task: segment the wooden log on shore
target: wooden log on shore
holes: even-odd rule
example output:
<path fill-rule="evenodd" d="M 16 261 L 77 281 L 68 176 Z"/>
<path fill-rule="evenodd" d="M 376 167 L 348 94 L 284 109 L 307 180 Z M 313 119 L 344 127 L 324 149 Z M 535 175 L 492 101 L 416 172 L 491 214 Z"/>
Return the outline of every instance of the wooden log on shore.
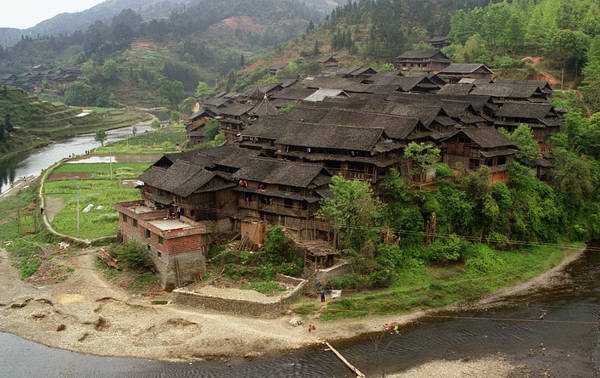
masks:
<path fill-rule="evenodd" d="M 324 340 L 324 344 L 347 366 L 352 372 L 356 374 L 357 378 L 364 378 L 367 376 L 360 371 L 360 370 L 353 365 L 340 353 L 329 343 L 325 341 Z"/>

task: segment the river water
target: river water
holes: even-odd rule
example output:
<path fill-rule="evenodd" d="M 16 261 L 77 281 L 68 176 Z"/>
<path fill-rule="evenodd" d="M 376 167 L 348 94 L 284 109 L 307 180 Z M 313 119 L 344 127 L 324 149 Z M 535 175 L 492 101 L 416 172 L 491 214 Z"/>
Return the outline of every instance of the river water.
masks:
<path fill-rule="evenodd" d="M 453 360 L 482 358 L 500 353 L 516 364 L 527 366 L 517 375 L 543 376 L 547 373 L 556 377 L 590 377 L 599 375 L 598 366 L 600 334 L 598 326 L 600 319 L 600 253 L 590 251 L 567 268 L 571 279 L 557 287 L 510 299 L 510 306 L 485 311 L 450 313 L 444 318 L 428 318 L 403 329 L 398 335 L 369 336 L 336 346 L 344 356 L 369 376 L 382 376 L 387 373 L 405 370 L 433 360 L 446 359 Z M 119 376 L 136 377 L 351 377 L 346 367 L 331 353 L 319 348 L 304 350 L 251 361 L 224 362 L 205 362 L 190 364 L 176 364 L 125 358 L 103 358 L 47 348 L 11 335 L 0 334 L 0 375 L 7 377 L 111 377 Z"/>
<path fill-rule="evenodd" d="M 0 161 L 0 193 L 3 193 L 11 188 L 16 181 L 31 176 L 37 176 L 45 169 L 57 162 L 72 155 L 80 155 L 101 145 L 95 141 L 95 133 L 91 133 L 78 136 L 59 143 L 55 143 L 33 151 L 17 155 L 10 159 Z M 117 142 L 132 136 L 133 127 L 129 127 L 107 131 L 107 143 Z M 136 125 L 138 134 L 151 130 L 151 127 L 146 125 Z"/>

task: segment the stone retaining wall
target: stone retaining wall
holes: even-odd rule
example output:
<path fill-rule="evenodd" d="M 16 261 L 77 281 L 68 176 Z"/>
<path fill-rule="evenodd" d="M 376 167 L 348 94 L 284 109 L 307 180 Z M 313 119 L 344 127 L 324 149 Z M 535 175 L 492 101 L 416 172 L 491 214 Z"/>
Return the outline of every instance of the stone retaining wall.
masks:
<path fill-rule="evenodd" d="M 194 292 L 184 288 L 174 290 L 175 295 L 175 302 L 178 304 L 202 308 L 239 315 L 247 316 L 275 318 L 281 316 L 287 308 L 287 306 L 293 303 L 302 295 L 307 283 L 306 280 L 294 278 L 289 276 L 277 275 L 277 281 L 290 285 L 295 285 L 294 289 L 285 296 L 274 297 L 272 302 L 259 302 L 210 296 Z"/>

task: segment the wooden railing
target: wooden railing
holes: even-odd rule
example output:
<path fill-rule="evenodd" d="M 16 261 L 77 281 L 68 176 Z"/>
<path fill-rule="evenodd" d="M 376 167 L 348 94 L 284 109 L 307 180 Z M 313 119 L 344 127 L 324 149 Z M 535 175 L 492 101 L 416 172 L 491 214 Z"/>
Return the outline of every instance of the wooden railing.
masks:
<path fill-rule="evenodd" d="M 349 170 L 337 169 L 327 168 L 332 174 L 340 176 L 348 180 L 357 180 L 374 182 L 376 178 L 374 174 L 368 173 L 363 171 Z"/>

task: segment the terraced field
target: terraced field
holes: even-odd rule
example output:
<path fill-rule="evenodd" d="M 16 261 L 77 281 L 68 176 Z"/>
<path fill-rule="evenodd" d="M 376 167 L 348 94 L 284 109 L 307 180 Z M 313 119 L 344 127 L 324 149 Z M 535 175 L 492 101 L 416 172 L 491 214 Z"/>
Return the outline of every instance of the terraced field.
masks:
<path fill-rule="evenodd" d="M 43 101 L 20 90 L 9 88 L 5 90 L 0 88 L 0 122 L 4 123 L 5 115 L 9 114 L 13 125 L 15 129 L 6 143 L 0 142 L 0 158 L 7 156 L 11 153 L 36 147 L 50 142 L 85 133 L 94 132 L 100 129 L 112 129 L 129 126 L 136 123 L 149 120 L 150 116 L 146 114 L 120 109 L 103 109 L 95 108 L 89 109 L 77 108 Z"/>

